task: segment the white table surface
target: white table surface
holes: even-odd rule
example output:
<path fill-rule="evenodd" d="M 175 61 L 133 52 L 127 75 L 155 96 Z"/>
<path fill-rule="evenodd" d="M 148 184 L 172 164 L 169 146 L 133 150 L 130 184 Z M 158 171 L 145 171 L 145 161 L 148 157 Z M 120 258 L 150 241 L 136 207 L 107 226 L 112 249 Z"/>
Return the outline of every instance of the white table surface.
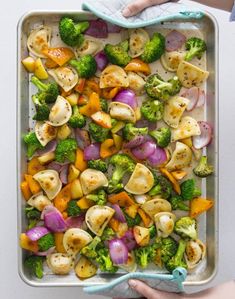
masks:
<path fill-rule="evenodd" d="M 80 288 L 33 288 L 26 285 L 20 278 L 17 271 L 17 256 L 18 238 L 16 232 L 16 221 L 17 217 L 16 204 L 16 84 L 16 28 L 18 20 L 24 13 L 30 10 L 37 10 L 53 9 L 58 10 L 75 9 L 79 10 L 82 0 L 67 0 L 63 1 L 53 0 L 1 0 L 0 19 L 0 125 L 1 132 L 0 151 L 0 263 L 0 299 L 7 299 L 38 299 L 45 298 L 49 299 L 76 298 L 105 298 L 100 296 L 86 296 Z M 219 51 L 220 59 L 220 119 L 220 171 L 219 175 L 220 183 L 219 225 L 220 229 L 219 244 L 219 270 L 216 277 L 209 286 L 230 280 L 235 277 L 235 259 L 234 255 L 235 241 L 234 229 L 235 225 L 235 181 L 234 177 L 235 161 L 235 89 L 234 70 L 235 64 L 234 60 L 235 46 L 235 23 L 228 23 L 229 14 L 212 8 L 205 8 L 215 15 L 219 23 L 220 33 Z M 190 2 L 191 6 L 196 3 Z"/>

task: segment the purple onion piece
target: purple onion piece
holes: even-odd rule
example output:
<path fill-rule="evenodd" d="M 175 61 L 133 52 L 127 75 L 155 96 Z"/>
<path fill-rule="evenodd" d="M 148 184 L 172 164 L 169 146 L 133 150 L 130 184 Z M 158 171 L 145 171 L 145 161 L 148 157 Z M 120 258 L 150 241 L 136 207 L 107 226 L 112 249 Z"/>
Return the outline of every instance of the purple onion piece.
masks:
<path fill-rule="evenodd" d="M 107 38 L 108 36 L 108 30 L 107 23 L 104 21 L 100 19 L 96 20 L 93 20 L 89 21 L 89 27 L 85 32 L 86 35 L 89 35 L 96 38 Z"/>
<path fill-rule="evenodd" d="M 156 148 L 156 144 L 152 141 L 148 141 L 144 143 L 135 148 L 131 149 L 132 154 L 138 159 L 142 160 L 146 159 L 152 155 Z"/>
<path fill-rule="evenodd" d="M 108 59 L 105 53 L 103 52 L 105 51 L 101 51 L 97 53 L 94 57 L 96 61 L 97 65 L 97 67 L 100 71 L 105 70 L 103 69 L 107 66 L 108 62 Z"/>
<path fill-rule="evenodd" d="M 40 156 L 47 154 L 51 152 L 54 152 L 56 148 L 57 144 L 57 143 L 56 139 L 51 140 L 48 144 L 47 142 L 47 144 L 43 149 L 39 150 L 37 150 L 37 154 Z"/>
<path fill-rule="evenodd" d="M 91 144 L 84 149 L 84 160 L 88 161 L 91 160 L 96 160 L 100 158 L 100 143 L 93 143 Z"/>
<path fill-rule="evenodd" d="M 118 102 L 120 102 L 129 105 L 131 108 L 136 109 L 137 107 L 137 101 L 135 93 L 130 89 L 126 89 L 119 91 L 115 97 L 114 96 L 113 101 Z"/>
<path fill-rule="evenodd" d="M 55 232 L 62 232 L 66 230 L 67 226 L 63 217 L 61 213 L 58 210 L 56 211 L 49 212 L 44 215 L 44 221 L 45 225 L 50 231 Z"/>
<path fill-rule="evenodd" d="M 53 161 L 51 162 L 47 165 L 47 169 L 51 169 L 56 171 L 59 172 L 60 172 L 60 171 L 62 167 L 62 165 L 60 163 Z"/>
<path fill-rule="evenodd" d="M 157 126 L 157 122 L 150 122 L 144 119 L 140 119 L 142 120 L 137 121 L 135 125 L 138 128 L 148 127 L 149 129 L 149 131 L 155 130 Z"/>
<path fill-rule="evenodd" d="M 65 221 L 68 228 L 82 228 L 83 226 L 83 224 L 85 220 L 85 214 L 80 214 L 82 215 L 67 218 Z"/>
<path fill-rule="evenodd" d="M 146 142 L 146 136 L 141 135 L 139 136 L 138 136 L 126 143 L 125 143 L 123 147 L 126 148 L 130 148 L 128 149 L 136 147 Z"/>
<path fill-rule="evenodd" d="M 63 184 L 67 184 L 68 182 L 68 178 L 69 164 L 62 166 L 61 171 L 60 169 L 60 174 L 59 176 L 62 183 Z"/>
<path fill-rule="evenodd" d="M 113 263 L 118 265 L 121 264 L 126 264 L 126 263 L 128 259 L 128 250 L 124 242 L 120 239 L 113 239 L 109 241 L 109 251 L 111 259 L 113 262 Z"/>
<path fill-rule="evenodd" d="M 198 121 L 198 124 L 200 128 L 201 132 L 202 133 L 198 136 L 193 136 L 193 145 L 195 149 L 201 149 L 206 146 L 211 142 L 212 138 L 212 131 L 213 131 L 211 126 L 208 122 L 202 121 Z"/>
<path fill-rule="evenodd" d="M 131 251 L 136 248 L 137 244 L 133 234 L 132 230 L 128 230 L 121 239 L 124 243 L 126 246 L 129 252 L 130 251 Z"/>
<path fill-rule="evenodd" d="M 26 230 L 26 235 L 28 236 L 31 241 L 36 241 L 45 235 L 49 233 L 49 231 L 46 227 L 40 226 L 36 226 L 32 228 L 27 231 Z"/>
<path fill-rule="evenodd" d="M 119 26 L 111 23 L 107 22 L 108 33 L 119 33 L 122 29 L 123 28 Z"/>
<path fill-rule="evenodd" d="M 34 251 L 34 255 L 41 256 L 47 256 L 51 254 L 55 251 L 55 246 L 54 246 L 50 248 L 46 251 L 40 252 L 41 251 L 35 252 Z"/>
<path fill-rule="evenodd" d="M 148 162 L 150 166 L 155 167 L 156 167 L 164 163 L 167 159 L 167 155 L 165 150 L 164 149 L 157 146 L 156 147 L 153 153 L 148 157 L 147 162 Z"/>
<path fill-rule="evenodd" d="M 91 143 L 89 133 L 88 131 L 83 129 L 78 128 L 76 129 L 75 130 L 75 137 L 79 148 L 83 150 L 84 150 L 84 148 L 88 146 Z"/>
<path fill-rule="evenodd" d="M 114 218 L 121 222 L 122 223 L 126 223 L 126 219 L 119 205 L 115 204 L 113 204 L 112 206 L 111 204 L 111 209 L 112 207 L 115 211 Z"/>

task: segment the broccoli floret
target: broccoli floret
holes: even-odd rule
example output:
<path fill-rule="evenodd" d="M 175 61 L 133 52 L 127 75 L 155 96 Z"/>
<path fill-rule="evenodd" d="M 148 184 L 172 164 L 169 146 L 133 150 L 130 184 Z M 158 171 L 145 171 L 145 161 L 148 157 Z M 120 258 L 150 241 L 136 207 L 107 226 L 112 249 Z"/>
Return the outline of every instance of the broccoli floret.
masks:
<path fill-rule="evenodd" d="M 189 211 L 189 207 L 183 202 L 183 198 L 182 197 L 178 195 L 175 195 L 171 197 L 168 200 L 171 204 L 173 210 L 176 210 Z"/>
<path fill-rule="evenodd" d="M 126 48 L 126 42 L 124 43 L 118 44 L 116 45 L 106 44 L 104 48 L 104 51 L 110 63 L 124 67 L 125 66 L 130 62 L 131 58 L 128 54 Z"/>
<path fill-rule="evenodd" d="M 159 238 L 159 236 L 156 240 L 156 244 L 159 244 L 159 247 L 161 255 L 161 259 L 163 263 L 165 263 L 172 257 L 176 254 L 178 246 L 178 243 L 171 237 L 163 238 Z"/>
<path fill-rule="evenodd" d="M 57 145 L 55 152 L 55 160 L 58 162 L 63 163 L 67 158 L 70 162 L 74 162 L 75 160 L 75 156 L 76 156 L 75 152 L 77 148 L 77 144 L 75 139 L 71 138 L 66 138 L 68 139 L 61 140 Z"/>
<path fill-rule="evenodd" d="M 67 209 L 68 216 L 77 216 L 81 214 L 81 210 L 79 206 L 77 204 L 77 200 L 71 200 L 68 202 Z"/>
<path fill-rule="evenodd" d="M 39 141 L 38 140 L 36 136 L 35 132 L 30 132 L 22 138 L 26 144 L 27 148 L 27 154 L 28 158 L 31 158 L 35 152 L 35 151 L 39 149 L 43 149 L 43 147 Z"/>
<path fill-rule="evenodd" d="M 46 83 L 41 82 L 36 76 L 34 76 L 31 78 L 31 82 L 37 87 L 39 91 L 37 95 L 40 95 L 40 102 L 43 103 L 54 103 L 60 93 L 58 85 L 54 82 Z"/>
<path fill-rule="evenodd" d="M 214 168 L 211 164 L 210 166 L 207 161 L 207 157 L 206 156 L 202 156 L 200 160 L 198 165 L 193 169 L 194 174 L 199 177 L 203 178 L 208 176 L 212 174 L 214 172 Z"/>
<path fill-rule="evenodd" d="M 81 128 L 85 126 L 86 124 L 86 119 L 79 111 L 79 109 L 77 105 L 75 105 L 75 107 L 74 105 L 72 109 L 73 111 L 73 112 L 70 118 L 68 124 L 69 122 L 69 125 L 73 128 Z"/>
<path fill-rule="evenodd" d="M 104 128 L 96 124 L 91 122 L 89 125 L 89 132 L 92 138 L 97 142 L 101 142 L 105 141 L 108 137 L 109 133 L 110 130 L 106 128 Z"/>
<path fill-rule="evenodd" d="M 141 266 L 142 268 L 146 268 L 150 262 L 152 262 L 156 254 L 156 244 L 152 244 L 144 247 L 140 247 L 134 250 L 136 260 L 137 264 Z"/>
<path fill-rule="evenodd" d="M 123 40 L 125 41 L 120 42 L 118 45 L 123 48 L 124 51 L 128 52 L 129 48 L 129 41 L 127 40 Z"/>
<path fill-rule="evenodd" d="M 114 266 L 110 256 L 109 251 L 107 248 L 102 248 L 98 250 L 97 253 L 96 261 L 99 265 L 100 270 L 104 272 L 115 273 L 116 271 L 117 273 L 118 267 Z"/>
<path fill-rule="evenodd" d="M 35 208 L 31 206 L 26 206 L 25 209 L 25 213 L 26 217 L 28 220 L 28 229 L 29 229 L 35 226 L 40 219 L 41 216 L 41 212 Z"/>
<path fill-rule="evenodd" d="M 165 264 L 166 269 L 170 272 L 173 272 L 174 269 L 178 267 L 182 267 L 186 269 L 187 269 L 187 265 L 184 260 L 184 254 L 186 247 L 186 242 L 184 240 L 180 240 L 179 243 L 177 251 L 175 255 L 168 260 Z"/>
<path fill-rule="evenodd" d="M 38 243 L 39 251 L 46 251 L 50 248 L 55 246 L 55 244 L 54 235 L 51 233 L 49 233 L 45 235 L 38 240 Z"/>
<path fill-rule="evenodd" d="M 197 231 L 196 229 L 197 225 L 196 220 L 188 216 L 186 216 L 181 218 L 176 221 L 174 229 L 175 233 L 182 237 L 184 239 L 193 239 L 193 240 L 197 239 Z"/>
<path fill-rule="evenodd" d="M 107 171 L 107 164 L 103 161 L 100 159 L 96 159 L 98 160 L 89 160 L 88 163 L 88 168 L 90 168 L 98 170 L 104 173 L 105 172 Z"/>
<path fill-rule="evenodd" d="M 90 194 L 86 196 L 86 198 L 93 201 L 98 205 L 105 205 L 107 201 L 106 195 L 105 191 L 101 189 L 101 190 L 98 191 L 97 194 Z"/>
<path fill-rule="evenodd" d="M 129 141 L 138 136 L 139 135 L 144 135 L 148 134 L 148 127 L 142 128 L 136 128 L 133 124 L 129 123 L 127 124 L 126 124 L 123 130 L 123 135 L 124 139 Z"/>
<path fill-rule="evenodd" d="M 154 33 L 150 41 L 147 42 L 144 48 L 144 51 L 140 57 L 143 61 L 147 63 L 151 63 L 157 60 L 161 57 L 165 50 L 165 38 L 162 34 L 158 33 Z"/>
<path fill-rule="evenodd" d="M 89 244 L 81 249 L 80 254 L 84 255 L 89 258 L 92 258 L 93 259 L 97 257 L 96 246 L 97 248 L 97 246 L 101 241 L 100 237 L 96 236 Z"/>
<path fill-rule="evenodd" d="M 43 276 L 43 262 L 44 258 L 42 256 L 38 256 L 33 255 L 26 257 L 25 263 L 24 263 L 26 267 L 30 270 L 32 274 L 36 276 L 37 278 L 41 279 Z"/>
<path fill-rule="evenodd" d="M 162 198 L 167 199 L 171 196 L 172 190 L 172 186 L 169 180 L 163 176 L 158 176 L 156 179 L 157 183 L 148 193 L 150 196 L 161 195 Z"/>
<path fill-rule="evenodd" d="M 123 177 L 126 173 L 133 172 L 133 171 L 135 167 L 135 163 L 128 155 L 124 154 L 117 154 L 112 156 L 109 162 L 113 167 L 114 165 L 114 170 L 112 176 L 113 177 L 109 180 L 108 191 L 110 193 L 115 192 L 115 190 L 120 189 L 121 186 L 118 184 L 120 184 Z"/>
<path fill-rule="evenodd" d="M 107 226 L 104 230 L 102 235 L 101 238 L 102 241 L 108 241 L 112 239 L 113 239 L 113 238 L 115 235 L 115 233 L 112 228 L 108 227 Z"/>
<path fill-rule="evenodd" d="M 200 59 L 205 51 L 206 51 L 207 47 L 205 41 L 201 39 L 196 37 L 192 37 L 187 40 L 185 46 L 187 51 L 184 59 L 187 61 L 189 61 L 196 57 Z"/>
<path fill-rule="evenodd" d="M 107 100 L 106 100 L 102 98 L 100 98 L 101 109 L 105 112 L 108 112 L 108 104 Z"/>
<path fill-rule="evenodd" d="M 140 224 L 141 222 L 141 218 L 139 214 L 136 214 L 135 218 L 130 217 L 127 213 L 126 214 L 124 210 L 123 212 L 128 226 L 130 228 Z"/>
<path fill-rule="evenodd" d="M 81 22 L 76 24 L 71 18 L 67 17 L 62 17 L 59 23 L 59 31 L 61 39 L 63 42 L 72 47 L 79 46 L 83 43 L 84 39 L 83 35 L 81 33 L 88 29 L 89 27 L 89 22 Z"/>
<path fill-rule="evenodd" d="M 97 65 L 95 59 L 92 55 L 86 54 L 88 55 L 85 55 L 78 60 L 74 59 L 70 60 L 69 63 L 71 66 L 75 68 L 80 78 L 89 78 L 95 75 L 97 69 Z"/>
<path fill-rule="evenodd" d="M 190 200 L 201 195 L 201 190 L 195 186 L 195 180 L 193 179 L 189 179 L 185 181 L 180 185 L 181 191 L 181 195 L 184 201 L 185 200 Z"/>
<path fill-rule="evenodd" d="M 149 135 L 156 139 L 158 146 L 164 148 L 168 146 L 168 145 L 171 141 L 171 131 L 170 129 L 166 127 L 161 127 L 163 128 L 160 128 L 150 132 Z"/>
<path fill-rule="evenodd" d="M 157 226 L 153 225 L 149 228 L 150 238 L 151 239 L 153 238 L 156 237 L 157 231 L 156 232 L 156 227 Z"/>
<path fill-rule="evenodd" d="M 32 99 L 35 106 L 36 112 L 36 113 L 33 117 L 34 120 L 41 121 L 48 120 L 50 112 L 50 109 L 46 103 L 45 103 L 43 95 L 39 93 L 38 93 L 34 95 L 33 94 Z"/>
<path fill-rule="evenodd" d="M 149 77 L 148 78 L 145 85 L 145 89 L 148 95 L 153 98 L 160 99 L 164 101 L 168 100 L 170 96 L 172 96 L 176 94 L 180 91 L 181 85 L 181 84 L 177 76 L 175 76 L 167 81 L 165 81 L 161 78 L 159 74 L 154 74 Z"/>
<path fill-rule="evenodd" d="M 162 119 L 164 110 L 164 104 L 157 100 L 148 100 L 144 102 L 141 107 L 141 113 L 145 119 L 151 122 L 155 122 Z"/>

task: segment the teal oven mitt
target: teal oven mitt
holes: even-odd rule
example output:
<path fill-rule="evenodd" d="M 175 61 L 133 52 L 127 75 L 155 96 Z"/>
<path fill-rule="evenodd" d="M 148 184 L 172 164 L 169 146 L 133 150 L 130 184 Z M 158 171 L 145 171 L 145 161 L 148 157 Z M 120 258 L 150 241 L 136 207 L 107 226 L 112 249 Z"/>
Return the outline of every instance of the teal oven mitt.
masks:
<path fill-rule="evenodd" d="M 187 273 L 185 269 L 179 267 L 174 270 L 172 274 L 152 274 L 154 273 L 149 274 L 141 272 L 136 272 L 125 274 L 115 279 L 110 282 L 103 285 L 96 285 L 83 288 L 85 293 L 90 294 L 102 295 L 114 298 L 116 297 L 123 298 L 137 298 L 142 297 L 141 295 L 129 287 L 128 282 L 129 279 L 138 279 L 142 281 L 147 283 L 150 287 L 155 288 L 159 290 L 178 293 L 184 291 L 183 284 L 186 277 Z"/>
<path fill-rule="evenodd" d="M 134 28 L 143 27 L 156 24 L 165 21 L 180 19 L 195 19 L 202 18 L 204 14 L 202 11 L 195 10 L 179 2 L 168 2 L 164 4 L 152 6 L 146 9 L 135 16 L 130 17 L 126 18 L 122 16 L 122 12 L 125 6 L 134 0 L 86 0 L 82 5 L 82 9 L 90 11 L 98 17 L 103 19 L 114 24 L 127 28 Z"/>

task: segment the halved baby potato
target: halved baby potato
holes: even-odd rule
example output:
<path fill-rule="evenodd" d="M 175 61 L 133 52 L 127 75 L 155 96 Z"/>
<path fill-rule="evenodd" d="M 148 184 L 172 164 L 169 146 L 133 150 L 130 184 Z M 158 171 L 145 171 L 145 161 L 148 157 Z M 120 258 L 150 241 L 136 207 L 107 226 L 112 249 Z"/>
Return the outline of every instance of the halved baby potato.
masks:
<path fill-rule="evenodd" d="M 37 121 L 35 127 L 35 133 L 37 138 L 41 144 L 43 146 L 44 146 L 49 142 L 56 137 L 57 133 L 57 128 L 56 128 L 50 124 L 46 122 L 41 122 Z"/>
<path fill-rule="evenodd" d="M 51 205 L 52 205 L 52 203 L 46 195 L 42 195 L 44 194 L 41 192 L 39 193 L 38 193 L 32 196 L 27 202 L 27 204 L 39 210 L 40 211 L 42 211 L 46 206 Z"/>
<path fill-rule="evenodd" d="M 185 53 L 183 52 L 173 51 L 171 52 L 166 52 L 162 55 L 160 59 L 163 66 L 166 70 L 172 72 L 176 72 L 180 63 L 184 58 L 185 57 Z"/>
<path fill-rule="evenodd" d="M 88 227 L 92 232 L 98 236 L 101 236 L 105 228 L 110 220 L 114 214 L 115 213 L 114 209 L 111 208 L 107 206 L 102 206 L 96 205 L 89 208 L 86 213 L 85 220 Z"/>
<path fill-rule="evenodd" d="M 50 200 L 54 199 L 56 196 L 60 191 L 62 187 L 62 182 L 60 181 L 58 173 L 54 170 L 43 170 L 34 175 L 33 178 L 39 183 L 41 187 L 45 192 Z"/>
<path fill-rule="evenodd" d="M 154 217 L 154 219 L 157 231 L 158 237 L 162 237 L 165 238 L 169 236 L 173 231 L 175 222 L 176 221 L 176 217 L 173 213 L 167 212 L 159 212 L 161 213 L 157 213 Z"/>
<path fill-rule="evenodd" d="M 129 81 L 126 72 L 120 67 L 116 65 L 109 65 L 102 71 L 100 79 L 100 88 L 120 87 L 128 87 L 129 85 Z"/>
<path fill-rule="evenodd" d="M 128 72 L 127 74 L 129 82 L 129 86 L 136 94 L 141 95 L 144 91 L 144 87 L 146 82 L 145 81 L 141 76 L 133 72 Z"/>
<path fill-rule="evenodd" d="M 171 209 L 171 204 L 166 200 L 161 198 L 157 198 L 157 197 L 145 202 L 141 207 L 153 220 L 155 215 L 156 214 L 160 212 L 171 212 L 172 208 Z"/>
<path fill-rule="evenodd" d="M 200 127 L 195 119 L 189 116 L 184 116 L 186 117 L 182 117 L 179 123 L 177 128 L 171 130 L 171 141 L 174 142 L 178 140 L 188 138 L 194 136 L 200 135 L 201 133 Z"/>
<path fill-rule="evenodd" d="M 206 254 L 206 246 L 198 239 L 196 240 L 191 240 L 187 242 L 186 247 L 185 253 L 184 255 L 186 263 L 187 263 L 188 269 L 192 269 L 196 267 L 204 258 Z"/>
<path fill-rule="evenodd" d="M 129 47 L 129 54 L 132 58 L 140 56 L 144 51 L 144 49 L 146 44 L 150 39 L 148 34 L 145 30 L 141 28 L 136 28 L 138 29 L 134 29 L 130 30 Z"/>
<path fill-rule="evenodd" d="M 46 122 L 53 126 L 61 126 L 68 122 L 72 114 L 72 110 L 71 106 L 67 100 L 63 97 L 62 96 L 58 96 L 56 100 L 56 101 L 51 109 L 49 116 L 49 121 Z"/>
<path fill-rule="evenodd" d="M 50 69 L 48 72 L 54 79 L 59 86 L 62 87 L 65 92 L 67 92 L 69 91 L 77 84 L 78 80 L 78 75 L 76 71 L 72 67 L 68 66 L 63 66 L 54 69 Z"/>
<path fill-rule="evenodd" d="M 108 181 L 106 176 L 100 171 L 94 169 L 90 169 L 88 168 L 81 173 L 80 177 L 80 181 L 84 195 L 86 195 L 99 188 L 104 186 L 105 187 L 109 186 L 108 185 Z"/>
<path fill-rule="evenodd" d="M 65 233 L 63 237 L 63 245 L 66 251 L 69 255 L 74 256 L 80 252 L 80 250 L 92 241 L 92 238 L 90 234 L 84 230 L 83 230 L 79 228 L 69 228 Z"/>
<path fill-rule="evenodd" d="M 171 98 L 165 103 L 163 119 L 167 125 L 168 123 L 168 125 L 173 128 L 177 128 L 179 124 L 180 119 L 190 101 L 186 98 L 178 96 L 175 96 Z"/>
<path fill-rule="evenodd" d="M 95 38 L 87 37 L 86 36 L 81 46 L 76 48 L 75 50 L 75 54 L 77 58 L 82 57 L 89 54 L 90 55 L 94 55 L 99 51 L 102 49 L 102 42 L 99 40 Z"/>
<path fill-rule="evenodd" d="M 137 122 L 136 121 L 136 115 L 133 109 L 128 105 L 123 103 L 117 102 L 113 102 L 109 104 L 110 113 L 111 117 L 120 120 L 127 121 L 133 123 Z"/>
<path fill-rule="evenodd" d="M 176 147 L 172 155 L 170 160 L 165 167 L 170 171 L 179 170 L 183 168 L 188 166 L 191 162 L 192 158 L 192 152 L 190 148 L 185 144 L 180 142 L 176 142 Z"/>
<path fill-rule="evenodd" d="M 149 229 L 144 227 L 138 226 L 134 226 L 133 231 L 134 237 L 136 241 L 139 246 L 147 246 L 149 244 L 150 240 L 150 234 Z"/>
<path fill-rule="evenodd" d="M 78 277 L 82 279 L 86 279 L 91 277 L 95 275 L 96 274 L 98 269 L 96 265 L 94 264 L 88 259 L 84 256 L 81 256 L 79 259 L 77 264 L 75 268 L 75 272 Z"/>
<path fill-rule="evenodd" d="M 133 194 L 144 194 L 146 193 L 153 187 L 154 183 L 154 178 L 152 172 L 144 165 L 140 163 L 137 163 L 133 172 L 128 182 L 125 186 L 124 189 L 128 192 L 132 193 Z"/>
<path fill-rule="evenodd" d="M 50 46 L 51 32 L 51 28 L 47 26 L 42 26 L 33 30 L 32 30 L 28 38 L 27 43 L 28 50 L 34 55 L 41 58 L 46 58 L 46 57 L 42 52 L 44 49 L 49 47 Z"/>
<path fill-rule="evenodd" d="M 47 262 L 48 266 L 52 271 L 55 274 L 61 275 L 65 275 L 69 273 L 73 266 L 73 262 L 71 256 L 69 256 L 63 253 L 54 253 L 47 256 Z"/>

